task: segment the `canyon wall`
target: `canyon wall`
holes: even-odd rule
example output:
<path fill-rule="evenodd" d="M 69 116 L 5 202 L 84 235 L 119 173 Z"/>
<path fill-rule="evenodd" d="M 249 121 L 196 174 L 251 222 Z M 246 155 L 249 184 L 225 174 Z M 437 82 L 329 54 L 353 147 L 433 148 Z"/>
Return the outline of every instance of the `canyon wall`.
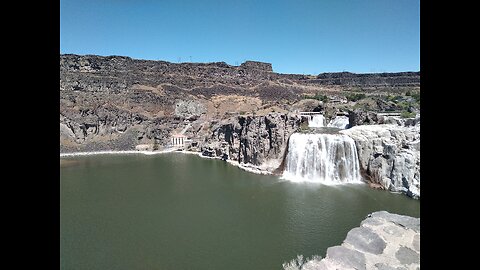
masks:
<path fill-rule="evenodd" d="M 379 116 L 376 112 L 408 109 L 409 114 L 418 112 L 418 105 L 411 107 L 415 100 L 412 96 L 404 96 L 396 100 L 391 94 L 419 93 L 420 72 L 366 74 L 340 73 L 325 73 L 317 75 L 283 74 L 274 72 L 271 64 L 249 60 L 236 67 L 223 62 L 207 63 L 171 63 L 163 61 L 139 60 L 121 56 L 69 55 L 60 55 L 60 153 L 115 150 L 161 150 L 169 146 L 172 134 L 183 134 L 191 140 L 186 150 L 200 152 L 207 156 L 227 159 L 273 172 L 277 168 L 282 169 L 290 135 L 307 123 L 296 114 L 302 111 L 322 112 L 327 123 L 338 115 L 348 115 L 350 128 L 343 133 L 353 138 L 358 152 L 360 167 L 365 179 L 378 187 L 401 192 L 416 198 L 420 197 L 419 150 L 419 119 L 406 119 Z M 365 98 L 357 101 L 347 100 L 353 88 L 358 93 L 366 94 Z M 383 91 L 384 98 L 380 98 L 379 88 Z"/>

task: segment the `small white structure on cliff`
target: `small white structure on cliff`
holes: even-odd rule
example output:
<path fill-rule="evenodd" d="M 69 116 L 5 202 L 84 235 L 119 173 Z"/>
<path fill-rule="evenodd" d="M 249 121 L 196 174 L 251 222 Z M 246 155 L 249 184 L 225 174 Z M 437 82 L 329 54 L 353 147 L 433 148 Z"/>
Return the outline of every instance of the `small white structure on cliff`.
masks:
<path fill-rule="evenodd" d="M 174 134 L 171 139 L 171 145 L 175 147 L 183 147 L 188 142 L 190 142 L 191 141 L 186 138 L 188 137 L 182 134 Z"/>

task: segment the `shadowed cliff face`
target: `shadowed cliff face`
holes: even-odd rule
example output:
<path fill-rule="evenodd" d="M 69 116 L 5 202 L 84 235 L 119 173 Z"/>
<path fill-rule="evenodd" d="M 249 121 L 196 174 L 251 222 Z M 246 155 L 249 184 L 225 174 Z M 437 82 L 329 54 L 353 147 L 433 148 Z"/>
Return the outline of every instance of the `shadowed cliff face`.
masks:
<path fill-rule="evenodd" d="M 138 145 L 144 144 L 164 146 L 168 143 L 172 134 L 182 132 L 194 141 L 197 151 L 226 149 L 229 157 L 243 163 L 262 164 L 271 158 L 276 159 L 282 156 L 289 135 L 298 127 L 300 120 L 292 116 L 294 111 L 322 111 L 328 120 L 341 111 L 346 112 L 356 104 L 349 102 L 344 104 L 324 102 L 304 97 L 322 94 L 334 99 L 344 98 L 348 91 L 362 91 L 373 98 L 381 91 L 399 92 L 419 88 L 419 72 L 372 74 L 332 73 L 317 75 L 281 74 L 273 72 L 271 63 L 248 61 L 238 66 L 231 66 L 224 62 L 208 63 L 171 63 L 163 61 L 138 60 L 123 56 L 60 55 L 60 152 L 114 150 L 133 150 Z M 373 108 L 380 110 L 380 103 L 372 99 Z M 356 125 L 364 118 L 356 117 Z M 357 112 L 353 109 L 349 114 L 356 116 Z M 227 148 L 217 145 L 228 144 Z"/>
<path fill-rule="evenodd" d="M 211 133 L 206 135 L 200 145 L 200 149 L 205 155 L 221 157 L 225 155 L 230 159 L 238 161 L 240 163 L 258 166 L 265 170 L 271 171 L 276 170 L 283 160 L 284 154 L 287 148 L 288 139 L 298 128 L 301 122 L 301 118 L 295 115 L 287 114 L 272 113 L 267 115 L 254 117 L 250 116 L 244 117 L 242 116 L 226 119 L 212 126 Z"/>

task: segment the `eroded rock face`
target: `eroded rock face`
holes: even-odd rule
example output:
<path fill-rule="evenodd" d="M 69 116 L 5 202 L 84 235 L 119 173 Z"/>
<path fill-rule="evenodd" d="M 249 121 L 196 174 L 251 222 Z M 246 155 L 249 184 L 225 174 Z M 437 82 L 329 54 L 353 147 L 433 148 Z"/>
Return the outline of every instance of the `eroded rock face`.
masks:
<path fill-rule="evenodd" d="M 323 102 L 318 100 L 312 99 L 304 99 L 292 105 L 292 110 L 302 112 L 323 112 L 324 110 L 324 106 Z"/>
<path fill-rule="evenodd" d="M 172 130 L 181 128 L 185 125 L 181 119 L 173 117 L 165 117 L 154 119 L 149 119 L 142 115 L 129 112 L 116 108 L 99 108 L 95 110 L 87 110 L 83 113 L 69 112 L 67 109 L 60 114 L 60 147 L 61 152 L 90 151 L 103 151 L 134 150 L 136 145 L 143 144 L 152 144 L 156 140 L 161 144 L 165 144 L 169 142 Z"/>
<path fill-rule="evenodd" d="M 419 125 L 405 127 L 396 125 L 366 125 L 364 126 L 357 126 L 340 132 L 353 138 L 357 148 L 360 163 L 360 167 L 368 181 L 380 185 L 384 188 L 392 191 L 405 193 L 409 196 L 416 198 L 420 198 L 420 129 Z"/>
<path fill-rule="evenodd" d="M 317 76 L 317 83 L 322 84 L 329 84 L 348 85 L 355 86 L 359 85 L 380 86 L 387 84 L 397 86 L 415 86 L 420 84 L 420 72 L 409 72 L 387 73 L 370 73 L 358 74 L 347 72 L 340 72 L 336 73 L 322 73 Z"/>
<path fill-rule="evenodd" d="M 215 156 L 220 157 L 226 154 L 229 159 L 238 161 L 239 163 L 250 164 L 272 171 L 278 167 L 282 161 L 286 149 L 289 136 L 298 129 L 302 118 L 289 114 L 272 113 L 264 116 L 243 116 L 233 117 L 215 124 L 211 129 L 211 134 L 206 136 L 201 144 L 202 152 L 215 153 Z"/>
<path fill-rule="evenodd" d="M 366 125 L 381 124 L 379 118 L 376 113 L 362 110 L 351 110 L 348 115 L 349 119 L 349 127 L 359 126 L 362 125 Z"/>
<path fill-rule="evenodd" d="M 260 62 L 256 61 L 246 61 L 240 65 L 240 67 L 249 68 L 265 71 L 269 72 L 273 72 L 272 65 L 269 63 Z"/>
<path fill-rule="evenodd" d="M 315 259 L 305 262 L 300 269 L 304 270 L 356 269 L 380 269 L 384 270 L 397 269 L 419 269 L 420 265 L 420 252 L 418 248 L 420 244 L 420 219 L 402 215 L 392 214 L 385 211 L 374 212 L 361 223 L 360 227 L 352 229 L 348 234 L 346 239 L 341 245 L 328 248 L 325 259 Z"/>
<path fill-rule="evenodd" d="M 175 105 L 175 115 L 178 116 L 185 118 L 197 118 L 206 113 L 207 111 L 206 106 L 202 103 L 200 101 L 194 100 L 178 100 Z"/>

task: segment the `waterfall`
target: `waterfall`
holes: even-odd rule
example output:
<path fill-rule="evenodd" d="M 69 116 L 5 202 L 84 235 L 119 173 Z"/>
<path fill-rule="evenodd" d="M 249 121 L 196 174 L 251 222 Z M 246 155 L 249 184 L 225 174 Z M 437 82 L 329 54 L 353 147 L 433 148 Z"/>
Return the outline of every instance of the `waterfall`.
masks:
<path fill-rule="evenodd" d="M 324 127 L 324 124 L 325 120 L 323 115 L 317 114 L 319 115 L 312 115 L 311 118 L 309 116 L 308 122 L 308 126 L 311 127 Z"/>
<path fill-rule="evenodd" d="M 328 127 L 334 127 L 342 129 L 344 129 L 348 128 L 349 122 L 349 118 L 346 116 L 337 116 L 332 120 L 331 120 L 327 126 Z"/>
<path fill-rule="evenodd" d="M 346 135 L 340 134 L 313 134 L 293 133 L 289 140 L 288 151 L 283 178 L 296 182 L 300 182 L 304 181 L 328 184 L 355 183 L 361 182 L 358 157 L 356 148 L 353 139 Z"/>

